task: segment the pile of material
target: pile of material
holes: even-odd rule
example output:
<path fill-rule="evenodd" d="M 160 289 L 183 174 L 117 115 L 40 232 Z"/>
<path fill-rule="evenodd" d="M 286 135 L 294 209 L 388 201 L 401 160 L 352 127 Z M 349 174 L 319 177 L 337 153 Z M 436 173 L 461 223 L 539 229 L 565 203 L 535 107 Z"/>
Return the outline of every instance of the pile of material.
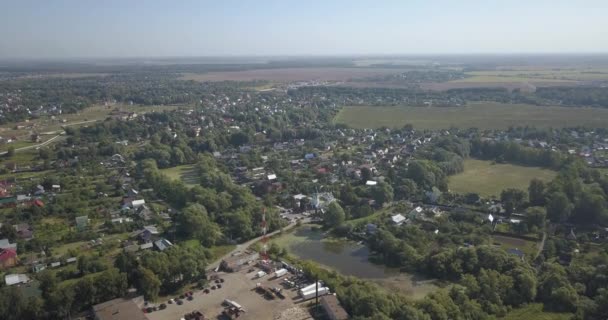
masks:
<path fill-rule="evenodd" d="M 297 306 L 284 310 L 278 314 L 275 315 L 273 319 L 276 320 L 304 320 L 313 319 L 310 314 L 306 309 Z"/>

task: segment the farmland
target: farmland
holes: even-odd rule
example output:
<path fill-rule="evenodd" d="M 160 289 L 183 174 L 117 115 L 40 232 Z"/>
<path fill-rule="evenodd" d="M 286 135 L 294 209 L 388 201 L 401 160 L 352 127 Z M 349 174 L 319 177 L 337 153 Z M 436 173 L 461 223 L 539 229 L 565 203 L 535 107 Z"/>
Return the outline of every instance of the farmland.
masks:
<path fill-rule="evenodd" d="M 561 84 L 572 84 L 576 82 L 574 81 L 565 79 L 545 78 L 539 78 L 526 75 L 525 74 L 521 75 L 506 75 L 487 73 L 480 73 L 476 74 L 466 73 L 470 76 L 463 79 L 453 80 L 449 82 L 456 83 L 460 83 L 464 82 L 469 83 L 473 82 L 474 83 L 515 82 L 532 82 L 530 83 L 539 82 L 551 83 L 553 82 Z"/>
<path fill-rule="evenodd" d="M 208 81 L 212 82 L 223 81 L 244 81 L 263 80 L 280 83 L 299 81 L 346 81 L 355 78 L 359 78 L 384 75 L 402 72 L 400 69 L 380 68 L 348 68 L 328 67 L 326 68 L 288 68 L 266 69 L 259 69 L 239 71 L 232 71 L 212 72 L 200 74 L 192 73 L 186 73 L 182 75 L 181 80 L 191 80 L 204 82 Z"/>
<path fill-rule="evenodd" d="M 194 186 L 199 184 L 199 180 L 198 175 L 194 166 L 192 165 L 182 165 L 180 166 L 163 169 L 159 171 L 171 179 L 176 180 L 180 180 L 188 186 Z"/>
<path fill-rule="evenodd" d="M 604 80 L 608 80 L 608 69 L 603 69 L 600 68 L 596 69 L 537 69 L 501 70 L 489 70 L 469 72 L 466 74 L 472 76 L 470 79 L 477 77 L 481 78 L 486 77 L 491 80 L 493 79 L 508 78 L 525 79 L 525 81 L 533 81 L 537 80 L 546 81 L 556 81 L 560 82 L 569 81 L 581 81 Z"/>
<path fill-rule="evenodd" d="M 508 164 L 494 164 L 490 161 L 486 161 L 473 159 L 467 159 L 465 162 L 465 171 L 449 178 L 449 187 L 450 191 L 458 193 L 477 193 L 483 196 L 499 196 L 502 190 L 509 188 L 516 188 L 526 190 L 532 177 L 547 181 L 551 180 L 556 174 L 554 171 L 535 167 L 527 167 Z"/>
<path fill-rule="evenodd" d="M 498 129 L 505 129 L 518 126 L 533 126 L 541 128 L 550 128 L 582 126 L 595 128 L 608 126 L 608 110 L 602 109 L 554 107 L 543 107 L 520 104 L 472 103 L 464 107 L 427 107 L 393 106 L 382 107 L 370 106 L 352 106 L 343 108 L 335 117 L 334 122 L 347 125 L 354 128 L 378 128 L 383 127 L 398 128 L 410 123 L 417 129 L 448 129 L 452 127 L 463 128 Z"/>

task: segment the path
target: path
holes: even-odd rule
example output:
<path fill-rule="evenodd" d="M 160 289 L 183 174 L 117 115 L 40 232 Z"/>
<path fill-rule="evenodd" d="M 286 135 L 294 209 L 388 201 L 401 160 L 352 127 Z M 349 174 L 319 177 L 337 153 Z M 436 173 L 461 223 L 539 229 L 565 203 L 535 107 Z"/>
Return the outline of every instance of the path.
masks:
<path fill-rule="evenodd" d="M 541 242 L 539 243 L 537 252 L 534 258 L 535 259 L 541 254 L 543 249 L 544 249 L 545 242 L 547 234 L 547 232 L 545 231 L 543 231 L 543 236 Z"/>
<path fill-rule="evenodd" d="M 28 150 L 29 149 L 38 148 L 43 147 L 49 144 L 61 136 L 63 133 L 60 134 L 55 136 L 51 138 L 46 141 L 36 145 L 29 146 L 18 148 L 15 149 L 15 152 Z M 8 151 L 2 151 L 4 152 L 0 152 L 0 155 L 4 155 L 8 153 Z"/>
<path fill-rule="evenodd" d="M 233 255 L 233 254 L 237 252 L 242 251 L 259 241 L 264 237 L 260 236 L 250 240 L 244 243 L 237 245 L 235 249 L 230 252 L 219 258 L 215 261 L 209 264 L 208 270 L 213 270 L 217 268 L 222 260 Z M 296 226 L 297 225 L 294 221 L 283 228 L 283 231 L 286 231 Z M 280 229 L 265 235 L 268 237 L 270 237 L 281 232 Z M 302 224 L 309 222 L 309 218 L 302 220 Z"/>

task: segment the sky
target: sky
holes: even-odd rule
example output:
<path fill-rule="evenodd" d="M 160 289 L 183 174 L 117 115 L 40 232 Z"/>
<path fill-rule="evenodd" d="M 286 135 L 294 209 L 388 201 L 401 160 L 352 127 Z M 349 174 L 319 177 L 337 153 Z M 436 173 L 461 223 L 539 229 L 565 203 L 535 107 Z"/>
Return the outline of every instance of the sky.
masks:
<path fill-rule="evenodd" d="M 0 58 L 75 58 L 223 56 L 378 55 L 500 53 L 608 53 L 608 0 L 378 0 L 372 1 L 344 0 L 214 0 L 100 0 L 0 0 Z"/>

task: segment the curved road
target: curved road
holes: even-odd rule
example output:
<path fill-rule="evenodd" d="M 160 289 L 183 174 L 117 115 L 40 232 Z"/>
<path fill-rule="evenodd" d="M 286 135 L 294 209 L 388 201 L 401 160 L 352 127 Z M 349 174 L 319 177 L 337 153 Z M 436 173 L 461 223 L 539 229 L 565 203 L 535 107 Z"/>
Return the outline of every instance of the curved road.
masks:
<path fill-rule="evenodd" d="M 207 268 L 209 272 L 217 268 L 222 260 L 233 255 L 234 253 L 239 252 L 244 250 L 255 243 L 261 240 L 264 236 L 260 236 L 243 243 L 237 245 L 236 248 L 228 253 L 209 264 Z M 286 231 L 296 226 L 296 222 L 292 222 L 283 228 L 283 231 Z M 280 229 L 266 235 L 268 238 L 282 231 Z M 303 224 L 310 222 L 310 218 L 306 218 L 301 220 Z"/>

